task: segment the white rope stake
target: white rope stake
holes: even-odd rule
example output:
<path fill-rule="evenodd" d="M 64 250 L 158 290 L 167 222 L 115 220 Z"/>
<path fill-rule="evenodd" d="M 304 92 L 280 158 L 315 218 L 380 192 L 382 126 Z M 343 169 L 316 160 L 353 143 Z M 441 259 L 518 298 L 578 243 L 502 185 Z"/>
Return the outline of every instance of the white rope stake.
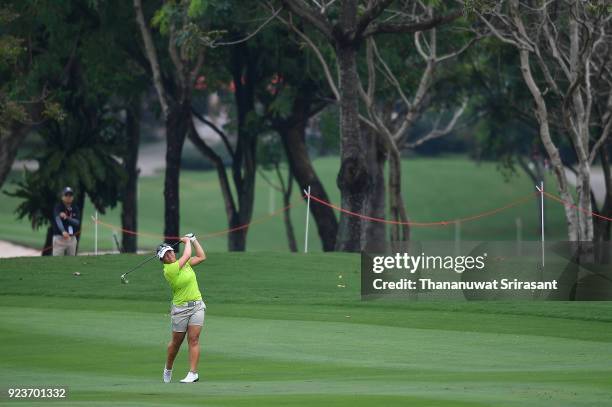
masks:
<path fill-rule="evenodd" d="M 95 212 L 94 225 L 94 255 L 98 256 L 98 211 Z"/>
<path fill-rule="evenodd" d="M 540 201 L 541 213 L 541 249 L 542 263 L 542 267 L 544 268 L 545 264 L 545 260 L 544 245 L 545 241 L 544 218 L 544 183 L 542 180 L 539 187 L 536 184 L 536 188 L 540 193 L 540 197 L 541 197 Z"/>

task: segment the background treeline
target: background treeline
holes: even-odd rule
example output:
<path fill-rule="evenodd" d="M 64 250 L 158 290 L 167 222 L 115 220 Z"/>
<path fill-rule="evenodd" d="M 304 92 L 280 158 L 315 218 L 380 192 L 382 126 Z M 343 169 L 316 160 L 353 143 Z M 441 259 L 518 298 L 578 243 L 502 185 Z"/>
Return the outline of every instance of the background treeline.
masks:
<path fill-rule="evenodd" d="M 123 229 L 137 230 L 138 148 L 154 132 L 165 141 L 164 204 L 164 236 L 180 236 L 179 176 L 182 168 L 205 168 L 215 171 L 222 195 L 210 198 L 223 200 L 228 229 L 252 222 L 258 172 L 267 174 L 267 181 L 281 192 L 285 203 L 309 186 L 314 196 L 329 201 L 329 195 L 312 162 L 317 155 L 340 155 L 336 181 L 342 207 L 351 212 L 399 221 L 392 227 L 337 213 L 323 205 L 312 205 L 311 211 L 323 250 L 358 251 L 386 241 L 410 240 L 401 163 L 417 154 L 466 153 L 475 159 L 494 159 L 505 172 L 524 171 L 537 183 L 549 169 L 553 175 L 547 187 L 578 208 L 566 207 L 567 239 L 587 241 L 609 240 L 610 223 L 589 215 L 593 211 L 612 216 L 612 181 L 609 168 L 609 135 L 612 130 L 612 11 L 605 1 L 504 1 L 292 0 L 272 1 L 194 0 L 141 1 L 97 0 L 5 0 L 0 7 L 0 186 L 5 182 L 20 148 L 40 164 L 36 170 L 26 171 L 9 193 L 21 199 L 16 215 L 30 219 L 34 228 L 46 227 L 60 187 L 69 184 L 77 189 L 78 204 L 84 206 L 86 196 L 100 213 L 121 204 Z M 604 201 L 598 204 L 591 188 L 591 167 L 602 166 L 605 190 Z M 228 235 L 228 250 L 242 251 L 247 249 L 248 227 Z M 124 232 L 121 245 L 126 252 L 137 250 L 137 236 Z M 284 219 L 289 249 L 298 249 L 289 214 Z M 33 149 L 24 139 L 32 133 L 38 137 Z M 184 149 L 187 139 L 194 148 Z"/>

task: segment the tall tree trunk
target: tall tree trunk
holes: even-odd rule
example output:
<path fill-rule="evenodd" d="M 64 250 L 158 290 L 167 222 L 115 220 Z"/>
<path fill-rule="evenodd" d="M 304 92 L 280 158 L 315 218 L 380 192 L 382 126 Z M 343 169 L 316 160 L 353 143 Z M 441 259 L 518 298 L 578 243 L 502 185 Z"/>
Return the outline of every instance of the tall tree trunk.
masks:
<path fill-rule="evenodd" d="M 182 151 L 188 128 L 192 119 L 190 105 L 188 102 L 181 105 L 175 105 L 171 107 L 165 124 L 166 138 L 166 150 L 165 165 L 166 163 L 164 186 L 164 200 L 165 204 L 164 213 L 164 234 L 167 238 L 165 240 L 170 243 L 174 243 L 179 240 L 167 237 L 179 237 L 180 217 L 179 213 L 180 207 L 179 192 L 180 170 L 182 155 Z"/>
<path fill-rule="evenodd" d="M 531 93 L 535 103 L 535 115 L 539 125 L 539 134 L 545 149 L 550 159 L 557 181 L 559 193 L 562 199 L 573 204 L 573 198 L 569 191 L 567 179 L 559 151 L 553 141 L 551 136 L 549 122 L 548 109 L 543 95 L 535 81 L 531 71 L 530 62 L 529 51 L 525 49 L 520 49 L 519 52 L 521 71 L 525 82 Z M 580 234 L 578 218 L 574 209 L 568 205 L 564 205 L 566 219 L 568 227 L 568 241 L 575 241 L 579 240 Z"/>
<path fill-rule="evenodd" d="M 612 217 L 612 176 L 610 168 L 610 163 L 608 151 L 608 143 L 606 142 L 601 148 L 599 154 L 604 177 L 605 193 L 605 198 L 599 213 L 606 217 Z M 595 217 L 593 218 L 594 226 L 594 241 L 599 242 L 610 241 L 611 231 L 611 223 L 604 219 Z"/>
<path fill-rule="evenodd" d="M 238 214 L 235 204 L 228 176 L 223 161 L 219 155 L 200 138 L 194 125 L 192 120 L 190 123 L 190 128 L 189 137 L 195 147 L 213 163 L 217 172 L 220 187 L 224 203 L 224 207 L 229 227 L 233 225 L 237 226 L 238 221 L 233 220 Z M 230 233 L 228 237 L 228 247 L 230 247 L 230 242 L 234 233 Z"/>
<path fill-rule="evenodd" d="M 324 187 L 317 174 L 310 158 L 305 140 L 305 133 L 307 121 L 306 113 L 307 109 L 295 106 L 292 115 L 296 118 L 286 127 L 276 129 L 280 134 L 291 171 L 300 187 L 300 192 L 306 189 L 310 186 L 312 195 L 326 201 L 330 201 L 328 195 Z M 338 230 L 338 224 L 333 209 L 325 205 L 315 203 L 311 201 L 310 210 L 317 226 L 318 232 L 322 245 L 323 251 L 332 251 L 335 249 L 336 237 Z M 296 100 L 294 105 L 298 105 Z"/>
<path fill-rule="evenodd" d="M 387 151 L 377 135 L 373 133 L 365 127 L 362 127 L 362 131 L 369 136 L 369 147 L 367 150 L 368 157 L 367 162 L 370 167 L 370 171 L 372 178 L 372 183 L 371 192 L 368 198 L 367 215 L 371 217 L 382 218 L 386 218 L 386 203 L 385 172 L 385 166 L 387 159 Z M 364 230 L 364 249 L 371 252 L 384 251 L 386 247 L 386 225 L 381 222 L 370 221 L 366 223 Z"/>
<path fill-rule="evenodd" d="M 140 100 L 138 99 L 126 109 L 126 120 L 127 150 L 124 159 L 124 166 L 127 176 L 127 180 L 123 192 L 121 219 L 122 223 L 122 228 L 125 230 L 137 231 L 137 190 L 139 171 L 137 166 L 140 135 Z M 128 233 L 124 231 L 122 235 L 122 240 L 123 252 L 134 253 L 137 251 L 137 236 L 132 233 Z"/>
<path fill-rule="evenodd" d="M 242 228 L 231 232 L 228 236 L 228 251 L 246 251 L 246 246 L 247 228 Z M 241 221 L 238 212 L 232 216 L 230 222 L 230 228 L 234 228 L 244 225 Z"/>
<path fill-rule="evenodd" d="M 292 192 L 292 188 L 294 179 L 290 168 L 286 187 L 283 191 L 283 205 L 288 208 L 283 212 L 285 228 L 289 247 L 291 252 L 297 252 L 297 242 L 295 236 L 294 228 L 292 222 L 290 214 L 290 206 L 289 208 Z M 277 172 L 279 169 L 277 166 Z"/>
<path fill-rule="evenodd" d="M 242 180 L 241 185 L 237 192 L 238 204 L 239 210 L 231 217 L 230 224 L 230 229 L 247 225 L 251 222 L 253 209 L 255 188 L 255 151 L 245 152 L 245 168 L 244 170 L 245 176 Z M 229 251 L 246 251 L 247 235 L 249 226 L 247 226 L 229 234 L 228 239 L 228 247 Z M 246 163 L 250 161 L 252 163 Z"/>
<path fill-rule="evenodd" d="M 0 187 L 4 184 L 17 154 L 18 148 L 21 143 L 27 134 L 29 127 L 23 126 L 18 126 L 6 132 L 0 131 Z"/>
<path fill-rule="evenodd" d="M 83 194 L 84 188 L 82 187 L 77 191 L 78 193 L 75 198 L 75 203 L 79 210 L 79 224 L 80 226 L 78 234 L 76 236 L 77 241 L 76 252 L 77 256 L 80 246 L 80 242 L 84 228 L 83 216 L 84 212 L 84 207 L 86 200 L 85 192 Z"/>
<path fill-rule="evenodd" d="M 391 241 L 394 242 L 408 241 L 410 236 L 410 230 L 408 224 L 407 226 L 408 219 L 402 195 L 401 194 L 401 157 L 399 152 L 396 148 L 392 148 L 390 152 L 389 167 L 389 188 L 390 206 L 391 218 L 404 224 L 395 224 L 391 225 Z"/>
<path fill-rule="evenodd" d="M 203 51 L 198 52 L 193 64 L 187 57 L 184 47 L 178 45 L 175 21 L 170 24 L 167 50 L 173 67 L 162 72 L 153 36 L 147 24 L 142 5 L 142 0 L 133 0 L 136 21 L 143 41 L 144 51 L 150 66 L 153 79 L 153 84 L 157 94 L 164 120 L 166 136 L 166 164 L 164 186 L 164 234 L 167 242 L 174 243 L 178 241 L 180 223 L 179 186 L 181 158 L 184 141 L 192 126 L 191 100 L 193 83 L 204 61 Z"/>
<path fill-rule="evenodd" d="M 579 206 L 582 210 L 577 211 L 579 226 L 579 241 L 591 242 L 594 239 L 591 200 L 590 175 L 590 165 L 586 162 L 579 163 L 577 182 L 577 186 L 578 202 Z"/>
<path fill-rule="evenodd" d="M 233 48 L 231 59 L 231 72 L 235 87 L 235 98 L 237 114 L 237 142 L 232 164 L 232 174 L 236 190 L 237 206 L 230 218 L 230 228 L 247 225 L 251 222 L 254 202 L 256 173 L 256 151 L 258 131 L 256 123 L 248 122 L 255 111 L 255 85 L 258 80 L 257 76 L 256 57 L 244 42 Z M 228 239 L 228 250 L 233 251 L 246 251 L 246 240 L 249 226 L 247 226 L 229 234 Z"/>
<path fill-rule="evenodd" d="M 26 110 L 29 123 L 24 123 L 14 120 L 5 128 L 0 129 L 0 188 L 3 185 L 10 172 L 18 151 L 20 145 L 30 131 L 37 126 L 33 123 L 41 124 L 46 119 L 43 115 L 45 105 L 43 101 L 39 101 L 32 103 L 26 103 L 23 105 Z"/>
<path fill-rule="evenodd" d="M 47 231 L 44 244 L 43 249 L 41 252 L 41 256 L 52 256 L 52 250 L 53 230 L 52 226 L 47 227 Z"/>
<path fill-rule="evenodd" d="M 253 209 L 255 189 L 256 172 L 255 149 L 253 135 L 249 135 L 250 139 L 246 146 L 243 156 L 244 160 L 244 176 L 241 180 L 239 189 L 237 187 L 238 211 L 231 217 L 230 228 L 233 228 L 246 225 L 251 222 Z M 246 242 L 249 225 L 229 234 L 228 239 L 228 249 L 231 251 L 246 251 Z"/>
<path fill-rule="evenodd" d="M 357 45 L 353 43 L 338 43 L 336 49 L 340 73 L 340 118 L 341 140 L 341 166 L 337 179 L 337 185 L 341 193 L 342 208 L 352 212 L 362 214 L 365 208 L 368 190 L 372 184 L 366 163 L 366 156 L 367 146 L 361 133 L 359 122 L 359 98 L 357 85 L 359 80 L 356 61 Z M 336 250 L 354 252 L 362 250 L 362 231 L 365 225 L 364 221 L 358 217 L 343 212 L 340 216 L 340 222 L 336 242 Z M 344 16 L 345 20 L 354 16 Z M 343 26 L 351 26 L 350 23 Z"/>

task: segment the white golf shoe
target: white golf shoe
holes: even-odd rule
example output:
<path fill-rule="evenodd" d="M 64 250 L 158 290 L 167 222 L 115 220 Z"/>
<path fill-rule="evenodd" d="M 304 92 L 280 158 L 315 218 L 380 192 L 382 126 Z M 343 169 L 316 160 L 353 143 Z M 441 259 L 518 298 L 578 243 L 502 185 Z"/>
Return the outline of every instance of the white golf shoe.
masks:
<path fill-rule="evenodd" d="M 169 370 L 165 368 L 164 367 L 163 378 L 164 383 L 170 383 L 172 378 L 172 370 Z"/>
<path fill-rule="evenodd" d="M 198 381 L 199 379 L 198 373 L 195 373 L 190 371 L 184 379 L 180 380 L 181 383 L 193 383 Z"/>

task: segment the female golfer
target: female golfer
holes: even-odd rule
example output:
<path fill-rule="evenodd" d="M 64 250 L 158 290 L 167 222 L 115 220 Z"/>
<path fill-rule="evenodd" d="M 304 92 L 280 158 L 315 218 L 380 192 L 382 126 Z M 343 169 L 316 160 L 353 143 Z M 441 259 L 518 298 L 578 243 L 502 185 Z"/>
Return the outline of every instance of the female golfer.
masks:
<path fill-rule="evenodd" d="M 197 369 L 200 353 L 199 338 L 204 321 L 206 307 L 199 289 L 194 271 L 192 267 L 207 259 L 204 250 L 193 234 L 189 234 L 180 239 L 185 245 L 181 258 L 177 260 L 173 247 L 165 243 L 159 246 L 157 255 L 163 264 L 163 273 L 171 288 L 173 296 L 171 313 L 172 331 L 172 338 L 168 345 L 167 352 L 167 359 L 163 374 L 164 383 L 170 383 L 174 361 L 187 332 L 188 339 L 190 370 L 184 379 L 180 380 L 181 383 L 193 383 L 199 380 Z M 192 242 L 196 250 L 196 255 L 192 257 Z"/>

